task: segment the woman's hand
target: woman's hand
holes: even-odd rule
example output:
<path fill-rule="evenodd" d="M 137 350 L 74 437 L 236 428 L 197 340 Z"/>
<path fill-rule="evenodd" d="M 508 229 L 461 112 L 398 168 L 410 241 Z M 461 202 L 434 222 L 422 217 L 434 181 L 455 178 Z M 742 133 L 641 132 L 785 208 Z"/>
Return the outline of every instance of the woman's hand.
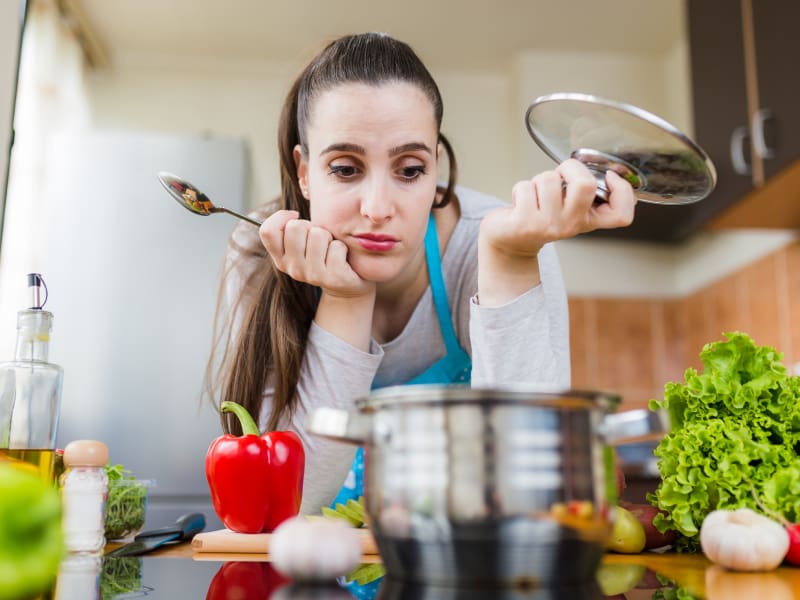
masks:
<path fill-rule="evenodd" d="M 636 200 L 630 184 L 615 173 L 609 171 L 605 176 L 609 191 L 608 203 L 594 204 L 596 180 L 586 166 L 574 159 L 568 159 L 554 170 L 541 173 L 531 180 L 519 182 L 513 188 L 511 206 L 496 208 L 484 217 L 481 226 L 479 242 L 479 300 L 482 305 L 496 305 L 508 302 L 539 283 L 537 253 L 546 243 L 571 237 L 597 229 L 627 226 L 632 222 Z"/>
<path fill-rule="evenodd" d="M 299 212 L 287 210 L 279 210 L 268 217 L 260 227 L 260 236 L 263 244 L 278 269 L 295 280 L 319 287 L 330 296 L 346 298 L 367 295 L 374 291 L 375 284 L 361 279 L 355 272 L 347 261 L 347 247 L 342 241 L 334 239 L 331 233 L 323 228 L 312 225 L 310 221 L 299 219 Z"/>
<path fill-rule="evenodd" d="M 494 248 L 509 255 L 532 256 L 546 243 L 571 237 L 600 228 L 611 228 L 629 225 L 633 218 L 635 200 L 631 186 L 617 174 L 609 171 L 605 178 L 610 191 L 608 202 L 595 205 L 596 180 L 587 167 L 575 159 L 568 159 L 552 171 L 543 172 L 531 180 L 518 182 L 513 189 L 511 206 L 497 209 L 486 216 L 481 227 L 481 233 Z"/>
<path fill-rule="evenodd" d="M 260 227 L 260 236 L 263 244 L 277 268 L 295 280 L 319 287 L 323 291 L 313 320 L 322 328 L 362 351 L 368 351 L 370 346 L 371 326 L 377 284 L 362 280 L 347 261 L 348 248 L 342 241 L 334 239 L 330 232 L 305 220 L 301 220 L 297 211 L 280 210 L 268 217 Z"/>

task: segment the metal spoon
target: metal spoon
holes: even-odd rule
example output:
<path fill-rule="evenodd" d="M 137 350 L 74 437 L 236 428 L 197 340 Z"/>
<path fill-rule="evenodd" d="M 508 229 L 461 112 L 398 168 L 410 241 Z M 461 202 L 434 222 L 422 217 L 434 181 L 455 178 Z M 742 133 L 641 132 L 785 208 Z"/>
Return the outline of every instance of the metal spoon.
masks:
<path fill-rule="evenodd" d="M 207 216 L 214 213 L 225 212 L 260 227 L 261 222 L 227 208 L 219 206 L 215 206 L 207 196 L 193 185 L 187 181 L 167 172 L 158 172 L 158 179 L 164 187 L 177 202 L 182 206 L 193 213 L 198 215 Z"/>

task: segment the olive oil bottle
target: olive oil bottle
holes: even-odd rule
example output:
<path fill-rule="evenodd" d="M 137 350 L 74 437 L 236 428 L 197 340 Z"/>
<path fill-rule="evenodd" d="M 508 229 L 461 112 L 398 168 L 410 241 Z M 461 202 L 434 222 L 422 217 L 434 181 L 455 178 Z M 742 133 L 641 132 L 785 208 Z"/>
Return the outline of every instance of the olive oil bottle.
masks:
<path fill-rule="evenodd" d="M 60 366 L 48 362 L 49 342 L 53 319 L 53 314 L 43 309 L 47 299 L 47 288 L 40 274 L 32 273 L 27 276 L 32 295 L 32 307 L 18 311 L 16 352 L 14 360 L 0 364 L 0 458 L 24 463 L 40 473 L 42 478 L 51 482 L 54 478 L 54 459 L 55 443 L 60 411 L 63 371 Z M 46 294 L 42 301 L 42 288 Z"/>

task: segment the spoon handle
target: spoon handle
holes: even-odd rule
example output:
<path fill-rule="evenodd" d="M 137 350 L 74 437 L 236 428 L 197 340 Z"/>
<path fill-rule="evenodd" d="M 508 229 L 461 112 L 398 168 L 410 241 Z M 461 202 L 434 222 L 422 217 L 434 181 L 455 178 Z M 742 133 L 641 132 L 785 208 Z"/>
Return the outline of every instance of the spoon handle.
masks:
<path fill-rule="evenodd" d="M 216 207 L 220 210 L 239 218 L 252 224 L 261 227 L 259 226 L 263 223 L 249 217 L 236 212 L 230 209 L 222 207 Z"/>

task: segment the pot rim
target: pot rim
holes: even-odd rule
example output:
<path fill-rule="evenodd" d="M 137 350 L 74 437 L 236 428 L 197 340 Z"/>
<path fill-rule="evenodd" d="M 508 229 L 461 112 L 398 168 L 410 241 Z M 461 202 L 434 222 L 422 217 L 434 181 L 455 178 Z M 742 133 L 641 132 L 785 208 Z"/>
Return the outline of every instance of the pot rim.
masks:
<path fill-rule="evenodd" d="M 621 395 L 604 391 L 564 388 L 557 388 L 526 384 L 514 384 L 491 387 L 472 387 L 468 384 L 420 384 L 391 386 L 373 391 L 369 395 L 356 399 L 355 406 L 361 413 L 369 413 L 388 408 L 452 405 L 489 405 L 508 404 L 529 405 L 552 408 L 581 410 L 589 409 L 613 412 L 621 403 Z"/>

